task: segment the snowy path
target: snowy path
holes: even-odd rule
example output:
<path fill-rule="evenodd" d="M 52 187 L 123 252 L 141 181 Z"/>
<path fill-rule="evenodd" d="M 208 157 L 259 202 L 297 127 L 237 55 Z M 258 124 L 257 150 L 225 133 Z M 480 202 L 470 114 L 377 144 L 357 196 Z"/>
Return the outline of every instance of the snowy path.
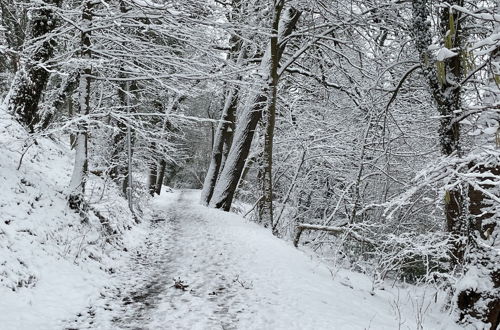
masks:
<path fill-rule="evenodd" d="M 429 307 L 430 294 L 401 291 L 398 298 L 388 290 L 370 294 L 371 284 L 369 279 L 362 275 L 346 271 L 332 271 L 306 254 L 293 248 L 286 242 L 275 238 L 265 229 L 243 220 L 236 215 L 198 206 L 196 202 L 198 194 L 194 192 L 185 192 L 169 198 L 161 197 L 156 200 L 157 215 L 160 220 L 152 224 L 153 228 L 143 248 L 138 250 L 128 270 L 120 272 L 119 286 L 107 289 L 99 300 L 92 303 L 92 307 L 73 321 L 68 321 L 66 329 L 399 329 L 418 329 L 418 306 Z M 450 329 L 450 323 L 431 307 L 423 317 L 424 329 Z M 189 286 L 183 289 L 174 285 L 174 278 Z"/>
<path fill-rule="evenodd" d="M 66 329 L 226 329 L 235 329 L 240 314 L 245 309 L 244 302 L 248 299 L 246 292 L 252 284 L 243 282 L 237 275 L 227 272 L 232 261 L 225 253 L 228 249 L 227 244 L 215 239 L 202 218 L 188 210 L 192 202 L 186 202 L 182 192 L 174 202 L 175 206 L 164 207 L 157 215 L 152 225 L 154 235 L 147 238 L 144 246 L 138 250 L 129 269 L 121 275 L 121 285 L 115 288 L 109 288 L 102 295 L 102 299 L 67 325 Z M 175 287 L 176 281 L 188 286 L 184 289 Z"/>

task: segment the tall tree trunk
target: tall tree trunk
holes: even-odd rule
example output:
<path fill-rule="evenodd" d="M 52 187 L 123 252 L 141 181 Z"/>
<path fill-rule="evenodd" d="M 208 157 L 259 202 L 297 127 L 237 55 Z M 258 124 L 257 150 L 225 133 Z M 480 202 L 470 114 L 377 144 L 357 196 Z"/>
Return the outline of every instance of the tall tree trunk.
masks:
<path fill-rule="evenodd" d="M 460 82 L 463 75 L 463 68 L 459 55 L 440 61 L 433 61 L 429 48 L 432 42 L 428 21 L 430 4 L 425 0 L 413 0 L 414 28 L 416 47 L 420 54 L 421 64 L 435 101 L 440 118 L 439 136 L 442 154 L 446 156 L 455 155 L 460 156 L 460 125 L 456 118 L 462 108 L 461 99 L 461 87 Z M 466 220 L 464 201 L 464 190 L 460 186 L 446 191 L 444 204 L 447 231 L 456 236 L 452 248 L 452 257 L 455 265 L 463 263 L 464 247 L 463 241 L 459 238 L 464 235 Z M 440 17 L 441 21 L 440 34 L 444 41 L 444 47 L 449 48 L 462 48 L 461 32 L 461 14 L 457 11 L 450 11 L 449 7 L 442 7 Z M 452 5 L 463 6 L 463 0 L 456 0 L 449 3 Z"/>
<path fill-rule="evenodd" d="M 122 158 L 126 148 L 126 143 L 127 125 L 119 118 L 116 122 L 116 126 L 117 130 L 113 137 L 113 147 L 110 159 L 110 164 L 109 175 L 112 180 L 118 185 L 123 186 L 123 180 L 126 172 L 124 163 Z M 117 92 L 119 101 L 121 106 L 122 114 L 126 113 L 127 101 L 126 91 L 126 87 L 125 83 L 120 83 L 119 88 L 117 88 Z M 124 74 L 120 72 L 120 78 L 125 78 Z M 122 188 L 122 192 L 125 194 Z"/>
<path fill-rule="evenodd" d="M 72 96 L 70 96 L 69 101 L 67 107 L 68 105 L 67 112 L 68 110 L 68 115 L 70 118 L 74 117 L 74 101 Z M 76 144 L 76 136 L 74 132 L 70 132 L 69 139 L 70 145 L 70 149 L 73 150 L 75 148 Z M 78 78 L 78 83 L 80 79 L 81 78 Z"/>
<path fill-rule="evenodd" d="M 261 220 L 268 224 L 274 234 L 276 234 L 276 228 L 273 222 L 273 187 L 272 176 L 273 154 L 273 142 L 275 123 L 276 112 L 277 90 L 278 82 L 279 78 L 278 74 L 278 70 L 280 58 L 278 41 L 279 33 L 279 20 L 275 19 L 273 25 L 273 35 L 270 40 L 271 65 L 270 66 L 270 89 L 269 104 L 266 111 L 264 111 L 264 120 L 265 126 L 263 156 L 263 178 L 262 205 Z M 280 16 L 280 11 L 275 14 Z"/>
<path fill-rule="evenodd" d="M 121 189 L 123 196 L 128 197 L 128 189 L 130 186 L 131 177 L 128 176 L 131 168 L 131 162 L 133 155 L 134 133 L 130 126 L 130 122 L 125 122 L 125 120 L 120 119 L 116 121 L 117 131 L 113 137 L 113 146 L 110 163 L 109 175 Z M 129 114 L 134 107 L 134 103 L 133 100 L 135 100 L 138 87 L 135 82 L 124 81 L 126 82 L 121 83 L 117 91 L 121 107 L 121 115 Z M 121 78 L 126 78 L 126 74 L 120 74 Z"/>
<path fill-rule="evenodd" d="M 41 118 L 38 110 L 38 105 L 50 75 L 48 71 L 38 63 L 45 63 L 53 57 L 55 45 L 55 41 L 51 34 L 57 26 L 59 21 L 52 7 L 60 7 L 63 0 L 46 0 L 43 4 L 32 10 L 31 18 L 29 26 L 28 40 L 39 40 L 33 52 L 23 54 L 20 67 L 15 76 L 8 94 L 5 101 L 7 107 L 7 111 L 13 114 L 19 122 L 23 124 L 32 134 L 35 130 L 35 127 L 39 122 Z"/>
<path fill-rule="evenodd" d="M 233 144 L 227 158 L 226 163 L 221 173 L 214 189 L 213 195 L 210 201 L 210 206 L 223 209 L 229 212 L 234 194 L 236 189 L 244 167 L 245 161 L 248 156 L 257 124 L 261 118 L 263 110 L 269 107 L 269 104 L 273 83 L 271 75 L 273 63 L 279 63 L 282 52 L 287 42 L 282 42 L 279 47 L 278 56 L 273 59 L 271 45 L 268 46 L 261 61 L 257 76 L 257 85 L 243 110 L 234 134 Z M 274 7 L 273 22 L 272 27 L 279 26 L 278 30 L 279 32 L 278 41 L 282 40 L 290 34 L 297 23 L 300 13 L 291 7 L 281 20 L 281 13 L 284 1 L 279 1 Z"/>
<path fill-rule="evenodd" d="M 220 170 L 224 167 L 223 161 L 227 158 L 223 156 L 229 151 L 232 138 L 232 133 L 234 129 L 234 121 L 238 98 L 238 89 L 235 87 L 228 92 L 222 113 L 221 120 L 218 125 L 214 140 L 212 151 L 210 164 L 205 177 L 201 197 L 201 204 L 208 205 L 212 196 L 214 188 L 216 184 Z"/>
<path fill-rule="evenodd" d="M 123 167 L 124 175 L 122 189 L 122 191 L 127 198 L 130 210 L 134 213 L 133 206 L 133 164 L 133 154 L 134 136 L 134 132 L 131 127 L 130 116 L 126 117 L 128 118 L 125 143 L 127 156 L 127 164 Z M 138 87 L 135 82 L 125 81 L 125 105 L 128 116 L 135 107 L 135 101 L 137 96 L 136 94 Z M 130 98 L 133 93 L 134 97 Z"/>
<path fill-rule="evenodd" d="M 131 167 L 131 159 L 133 155 L 132 140 L 130 128 L 130 123 L 125 123 L 122 119 L 118 119 L 116 125 L 118 130 L 113 137 L 113 148 L 111 157 L 109 175 L 121 189 L 122 194 L 129 200 L 129 207 L 132 211 L 132 205 L 128 193 L 128 189 L 131 178 L 129 175 L 129 167 Z M 117 92 L 121 108 L 121 115 L 128 114 L 130 111 L 130 95 L 131 90 L 130 82 L 126 80 L 125 68 L 122 65 L 119 76 L 122 80 L 117 89 Z M 120 13 L 125 14 L 129 10 L 125 1 L 119 0 Z M 132 88 L 135 89 L 135 83 Z M 124 163 L 126 159 L 128 163 Z"/>
<path fill-rule="evenodd" d="M 6 1 L 0 1 L 0 8 L 1 14 L 0 18 L 1 22 L 0 23 L 8 32 L 3 35 L 8 48 L 7 50 L 3 50 L 2 55 L 0 58 L 0 70 L 5 73 L 14 74 L 18 71 L 19 63 L 19 56 L 22 52 L 22 47 L 24 43 L 26 35 L 27 27 L 29 23 L 28 15 L 23 4 L 10 0 Z M 5 85 L 0 87 L 7 87 L 7 81 L 4 81 Z"/>
<path fill-rule="evenodd" d="M 78 130 L 75 141 L 75 161 L 74 168 L 70 184 L 70 189 L 69 204 L 70 208 L 77 210 L 82 210 L 85 191 L 85 186 L 88 174 L 88 123 L 84 122 L 78 125 Z M 92 23 L 92 4 L 90 0 L 83 2 L 82 24 L 83 28 L 81 35 L 81 43 L 82 47 L 81 54 L 82 59 L 87 61 L 80 75 L 78 111 L 80 115 L 85 116 L 89 115 L 90 111 L 91 76 L 92 70 L 90 62 L 91 56 L 91 49 L 90 30 Z"/>
<path fill-rule="evenodd" d="M 201 196 L 201 204 L 208 205 L 212 197 L 213 191 L 221 171 L 224 167 L 230 149 L 232 144 L 233 137 L 235 116 L 239 98 L 239 86 L 228 87 L 228 90 L 221 116 L 221 120 L 218 124 L 213 140 L 211 158 L 208 170 L 204 180 Z M 245 52 L 242 48 L 242 41 L 239 35 L 236 33 L 231 36 L 230 41 L 231 49 L 228 55 L 228 60 L 232 60 L 238 65 L 245 56 Z M 232 16 L 227 18 L 232 22 L 234 19 L 241 20 L 242 9 L 240 0 L 233 0 L 232 5 Z M 237 79 L 241 79 L 240 75 Z"/>
<path fill-rule="evenodd" d="M 234 110 L 232 111 L 232 115 L 229 119 L 229 127 L 227 127 L 225 132 L 224 133 L 224 144 L 222 150 L 222 157 L 219 172 L 220 174 L 220 169 L 222 169 L 225 165 L 233 140 L 235 127 L 235 116 L 237 108 L 237 101 L 235 101 L 234 104 Z"/>
<path fill-rule="evenodd" d="M 489 324 L 492 330 L 500 327 L 500 255 L 495 247 L 495 242 L 500 236 L 500 222 L 499 203 L 491 196 L 500 196 L 500 189 L 498 185 L 500 174 L 500 160 L 498 156 L 494 158 L 487 154 L 484 159 L 479 156 L 477 161 L 469 164 L 470 172 L 477 175 L 476 186 L 469 185 L 468 189 L 469 207 L 469 225 L 468 250 L 466 254 L 466 274 L 467 282 L 471 284 L 470 278 L 476 279 L 472 283 L 481 283 L 482 285 L 472 285 L 460 286 L 461 290 L 457 295 L 457 304 L 461 312 L 460 321 L 473 323 L 477 319 Z M 483 99 L 483 105 L 492 107 L 481 114 L 478 123 L 483 124 L 493 120 L 500 121 L 500 116 L 493 107 L 500 102 L 500 87 L 496 80 L 500 75 L 500 48 L 496 47 L 490 55 L 490 73 Z M 480 140 L 480 147 L 500 147 L 500 130 L 498 127 L 495 136 L 487 135 Z M 497 1 L 496 13 L 500 13 L 500 1 Z M 500 23 L 496 23 L 496 30 L 500 32 Z"/>
<path fill-rule="evenodd" d="M 156 148 L 156 143 L 152 142 L 149 149 L 152 151 L 151 160 L 149 161 L 149 165 L 148 186 L 148 191 L 152 197 L 153 196 L 155 195 L 156 189 L 158 172 L 158 168 L 156 160 L 153 158 L 155 157 L 154 152 Z"/>
<path fill-rule="evenodd" d="M 119 121 L 116 123 L 118 131 L 113 135 L 113 148 L 110 159 L 110 163 L 109 176 L 116 184 L 120 184 L 124 174 L 123 165 L 121 160 L 121 156 L 124 150 L 126 133 L 126 126 L 123 122 Z"/>
<path fill-rule="evenodd" d="M 163 184 L 166 167 L 166 162 L 163 158 L 160 162 L 159 167 L 158 175 L 156 184 L 156 188 L 155 191 L 157 195 L 160 195 L 161 193 L 161 189 Z"/>
<path fill-rule="evenodd" d="M 480 287 L 466 285 L 457 292 L 457 305 L 460 311 L 460 320 L 467 323 L 475 323 L 477 319 L 490 324 L 492 330 L 499 326 L 500 316 L 500 271 L 498 252 L 493 252 L 491 238 L 498 222 L 497 215 L 486 211 L 492 204 L 484 192 L 493 187 L 486 182 L 494 182 L 500 173 L 498 165 L 491 167 L 487 167 L 471 164 L 472 172 L 481 173 L 477 186 L 466 188 L 462 184 L 446 192 L 445 197 L 445 206 L 446 228 L 456 239 L 451 247 L 453 266 L 465 264 L 469 277 L 475 277 L 477 282 L 482 282 Z M 441 61 L 431 61 L 431 55 L 428 48 L 431 44 L 431 37 L 427 20 L 429 13 L 429 4 L 425 1 L 413 1 L 415 41 L 419 52 L 424 73 L 427 78 L 440 115 L 440 125 L 439 132 L 442 155 L 461 155 L 460 144 L 460 126 L 456 116 L 461 113 L 461 82 L 464 70 L 461 58 L 463 51 L 461 38 L 463 18 L 460 13 L 449 6 L 444 6 L 440 9 L 441 33 L 445 47 L 459 54 Z M 463 0 L 456 0 L 448 3 L 453 6 L 463 6 Z M 483 175 L 488 172 L 492 174 L 492 178 L 488 179 Z"/>

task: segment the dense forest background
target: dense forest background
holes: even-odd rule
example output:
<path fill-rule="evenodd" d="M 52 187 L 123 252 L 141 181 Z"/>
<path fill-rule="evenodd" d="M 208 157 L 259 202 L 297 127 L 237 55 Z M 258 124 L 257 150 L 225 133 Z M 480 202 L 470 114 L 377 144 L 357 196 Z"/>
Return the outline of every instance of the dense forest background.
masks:
<path fill-rule="evenodd" d="M 388 278 L 415 283 L 431 283 L 449 292 L 449 305 L 458 309 L 457 322 L 472 324 L 482 322 L 495 330 L 500 321 L 500 151 L 500 1 L 361 0 L 187 1 L 149 0 L 58 0 L 26 1 L 0 0 L 0 95 L 4 106 L 28 131 L 22 154 L 43 137 L 66 142 L 75 152 L 74 168 L 67 196 L 69 206 L 85 220 L 95 200 L 92 177 L 101 177 L 108 185 L 117 185 L 128 201 L 129 210 L 139 219 L 146 196 L 159 194 L 162 186 L 202 189 L 202 205 L 238 212 L 268 228 L 274 235 L 307 246 L 338 264 L 373 276 L 375 285 Z"/>

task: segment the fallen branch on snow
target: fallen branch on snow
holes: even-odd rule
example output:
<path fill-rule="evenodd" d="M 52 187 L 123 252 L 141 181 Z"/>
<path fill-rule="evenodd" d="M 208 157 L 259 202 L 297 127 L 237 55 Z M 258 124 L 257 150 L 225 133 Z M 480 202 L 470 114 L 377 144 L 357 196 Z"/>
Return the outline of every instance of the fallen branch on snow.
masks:
<path fill-rule="evenodd" d="M 374 241 L 368 238 L 364 237 L 354 230 L 359 228 L 351 225 L 343 227 L 337 227 L 325 226 L 309 224 L 298 224 L 296 227 L 295 237 L 294 238 L 293 243 L 295 247 L 298 247 L 298 244 L 303 231 L 305 230 L 324 231 L 332 233 L 345 234 L 359 241 L 375 245 Z"/>

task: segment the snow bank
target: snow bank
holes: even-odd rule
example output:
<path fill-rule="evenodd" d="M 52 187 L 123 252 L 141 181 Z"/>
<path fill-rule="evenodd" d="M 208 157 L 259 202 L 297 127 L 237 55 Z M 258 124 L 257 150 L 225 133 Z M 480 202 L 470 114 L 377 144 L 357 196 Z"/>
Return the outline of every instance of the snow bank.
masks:
<path fill-rule="evenodd" d="M 105 184 L 100 178 L 93 177 L 88 184 L 88 197 L 93 207 L 109 220 L 108 234 L 104 233 L 102 224 L 96 216 L 90 215 L 88 223 L 81 223 L 80 217 L 67 207 L 66 194 L 73 163 L 73 152 L 65 145 L 47 138 L 31 139 L 20 125 L 0 108 L 0 306 L 0 326 L 1 330 L 18 329 L 57 329 L 61 319 L 77 313 L 97 295 L 100 288 L 108 282 L 110 275 L 119 264 L 119 259 L 127 254 L 122 250 L 135 242 L 134 236 L 140 234 L 140 230 L 127 231 L 134 226 L 125 202 L 109 183 Z"/>

